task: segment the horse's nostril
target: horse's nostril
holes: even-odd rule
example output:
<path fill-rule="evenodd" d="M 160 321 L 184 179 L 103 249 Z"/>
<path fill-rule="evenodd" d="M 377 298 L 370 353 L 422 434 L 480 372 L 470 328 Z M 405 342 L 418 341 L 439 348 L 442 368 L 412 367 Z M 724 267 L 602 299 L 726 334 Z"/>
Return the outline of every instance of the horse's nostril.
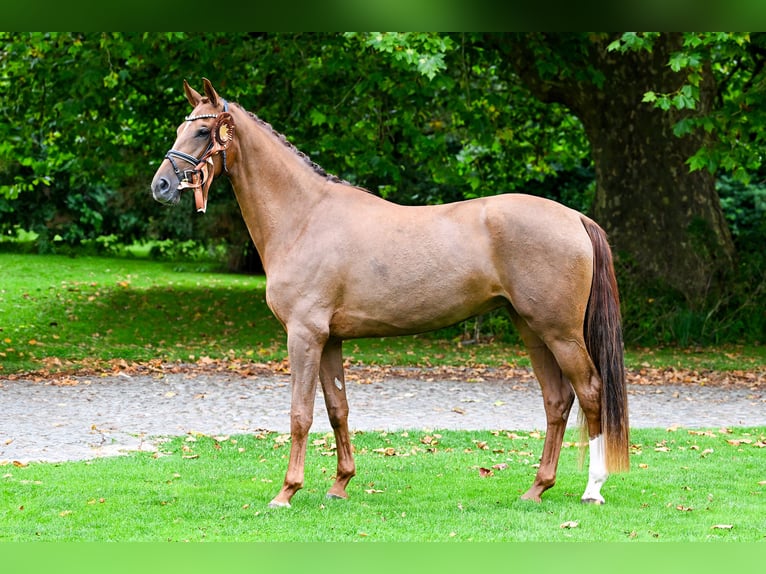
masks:
<path fill-rule="evenodd" d="M 170 188 L 170 183 L 168 179 L 164 177 L 160 179 L 158 183 L 158 187 L 159 191 L 163 193 L 167 192 Z"/>

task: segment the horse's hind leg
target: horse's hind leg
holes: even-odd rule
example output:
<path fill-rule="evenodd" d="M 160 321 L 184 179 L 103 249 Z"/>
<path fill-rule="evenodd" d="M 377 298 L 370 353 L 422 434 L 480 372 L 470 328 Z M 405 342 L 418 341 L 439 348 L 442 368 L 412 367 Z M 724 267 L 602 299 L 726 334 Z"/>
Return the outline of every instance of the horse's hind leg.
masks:
<path fill-rule="evenodd" d="M 564 376 L 554 355 L 537 335 L 529 327 L 526 322 L 512 311 L 511 316 L 528 350 L 534 371 L 542 390 L 547 424 L 546 434 L 539 468 L 532 486 L 521 498 L 540 502 L 542 493 L 554 485 L 559 457 L 568 418 L 575 396 L 571 384 Z"/>
<path fill-rule="evenodd" d="M 349 411 L 347 399 L 342 360 L 342 341 L 330 338 L 323 351 L 320 366 L 320 379 L 329 418 L 336 439 L 337 468 L 334 483 L 327 494 L 327 498 L 347 498 L 346 487 L 348 483 L 355 474 L 355 467 L 347 420 Z"/>
<path fill-rule="evenodd" d="M 589 439 L 589 479 L 581 501 L 585 503 L 604 504 L 604 499 L 600 490 L 608 476 L 601 416 L 601 405 L 602 383 L 582 340 L 571 338 L 564 338 L 548 342 L 559 364 L 571 382 L 586 420 Z"/>

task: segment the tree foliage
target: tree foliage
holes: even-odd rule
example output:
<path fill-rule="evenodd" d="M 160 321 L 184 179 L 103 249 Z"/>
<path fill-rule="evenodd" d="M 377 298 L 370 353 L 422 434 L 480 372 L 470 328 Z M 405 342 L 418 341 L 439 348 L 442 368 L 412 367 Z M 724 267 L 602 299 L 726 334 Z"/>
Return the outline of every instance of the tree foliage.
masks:
<path fill-rule="evenodd" d="M 715 104 L 711 112 L 703 116 L 687 117 L 677 123 L 674 134 L 681 137 L 699 129 L 711 135 L 709 142 L 687 160 L 691 171 L 705 169 L 713 173 L 727 173 L 746 184 L 758 175 L 763 164 L 766 138 L 761 127 L 766 119 L 763 103 L 766 96 L 766 33 L 747 33 L 707 32 L 683 34 L 683 46 L 671 55 L 668 62 L 670 69 L 684 75 L 685 81 L 671 92 L 646 91 L 642 100 L 666 111 L 672 109 L 696 109 L 700 101 L 700 84 L 707 69 L 713 74 L 716 87 Z M 652 51 L 659 33 L 626 33 L 610 44 L 609 50 L 624 52 L 639 50 Z"/>
<path fill-rule="evenodd" d="M 148 196 L 148 181 L 174 138 L 174 129 L 186 111 L 180 81 L 209 77 L 227 98 L 238 102 L 272 124 L 329 171 L 401 203 L 435 203 L 522 189 L 529 183 L 588 167 L 587 146 L 577 119 L 562 108 L 546 106 L 519 93 L 519 83 L 497 74 L 498 55 L 467 35 L 413 34 L 174 34 L 66 33 L 25 34 L 2 33 L 0 55 L 0 115 L 0 192 L 4 231 L 17 224 L 50 239 L 56 235 L 71 243 L 109 233 L 126 240 L 148 237 L 187 237 L 211 232 L 211 228 L 241 231 L 232 197 L 222 192 L 216 200 L 220 207 L 211 219 L 224 218 L 227 224 L 210 226 L 158 211 Z"/>

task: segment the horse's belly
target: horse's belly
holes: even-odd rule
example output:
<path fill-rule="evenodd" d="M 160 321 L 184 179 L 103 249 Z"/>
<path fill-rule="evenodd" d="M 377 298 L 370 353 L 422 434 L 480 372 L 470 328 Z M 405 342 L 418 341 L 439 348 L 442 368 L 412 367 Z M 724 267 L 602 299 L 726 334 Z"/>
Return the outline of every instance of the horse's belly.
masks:
<path fill-rule="evenodd" d="M 506 298 L 485 294 L 464 292 L 447 295 L 427 290 L 422 292 L 412 291 L 392 293 L 390 297 L 383 299 L 368 298 L 366 302 L 347 301 L 335 311 L 331 322 L 330 329 L 333 335 L 342 338 L 356 338 L 403 335 L 421 333 L 452 325 L 470 317 L 490 311 L 507 303 Z"/>

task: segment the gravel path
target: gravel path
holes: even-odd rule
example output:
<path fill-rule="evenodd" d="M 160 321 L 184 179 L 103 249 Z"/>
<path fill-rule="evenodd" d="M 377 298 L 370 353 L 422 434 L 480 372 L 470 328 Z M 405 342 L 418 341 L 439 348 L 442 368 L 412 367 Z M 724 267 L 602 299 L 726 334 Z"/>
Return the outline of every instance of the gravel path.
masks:
<path fill-rule="evenodd" d="M 93 375 L 40 380 L 0 378 L 0 463 L 75 460 L 114 455 L 137 449 L 154 450 L 163 436 L 197 432 L 214 435 L 252 432 L 264 429 L 287 433 L 289 426 L 289 376 L 278 374 L 250 376 L 221 373 L 174 373 Z M 350 427 L 357 430 L 446 429 L 534 430 L 546 428 L 539 386 L 530 378 L 468 382 L 457 380 L 424 380 L 394 376 L 376 380 L 349 380 L 347 386 L 351 410 Z M 635 428 L 680 426 L 688 428 L 718 428 L 724 426 L 766 426 L 766 392 L 761 388 L 669 384 L 665 385 L 629 385 L 631 426 Z M 313 431 L 330 431 L 321 394 L 317 396 Z M 569 426 L 577 424 L 574 409 Z"/>

